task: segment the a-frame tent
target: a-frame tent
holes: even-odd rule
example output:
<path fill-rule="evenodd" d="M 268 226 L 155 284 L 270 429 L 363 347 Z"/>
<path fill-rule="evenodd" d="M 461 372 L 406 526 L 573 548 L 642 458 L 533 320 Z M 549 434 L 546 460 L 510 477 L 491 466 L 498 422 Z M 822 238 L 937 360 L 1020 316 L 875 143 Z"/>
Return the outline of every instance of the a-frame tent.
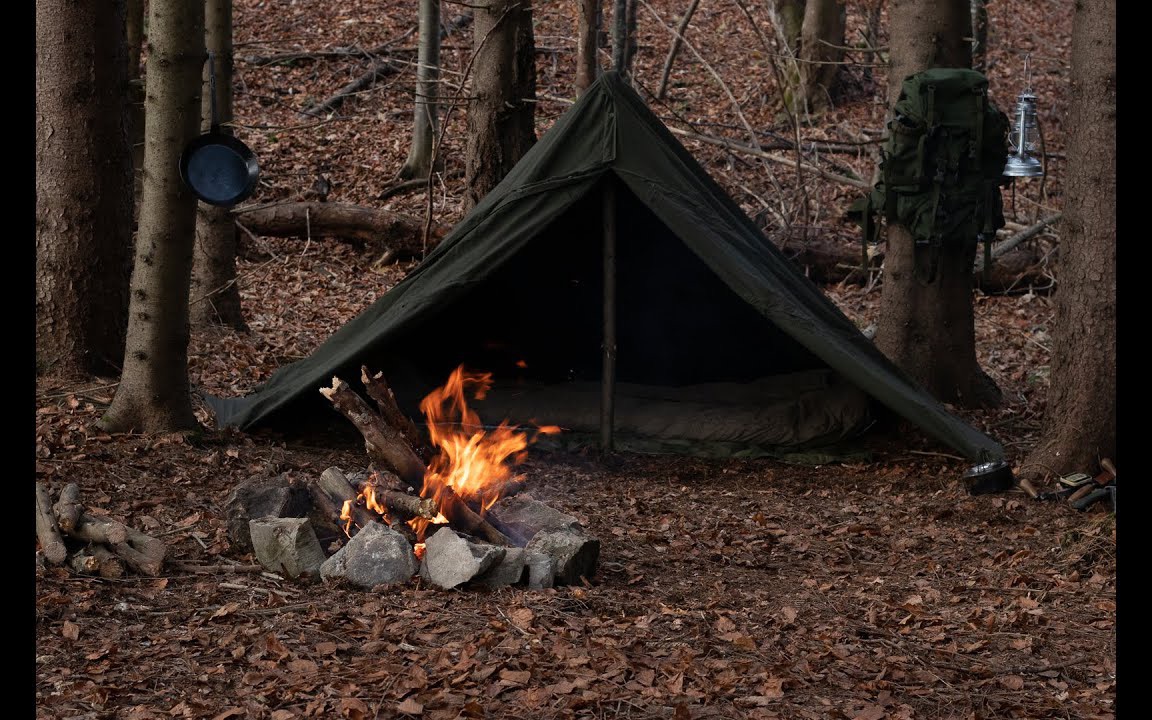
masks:
<path fill-rule="evenodd" d="M 341 328 L 308 357 L 281 368 L 257 391 L 243 398 L 209 398 L 221 426 L 291 425 L 306 416 L 338 418 L 317 391 L 337 375 L 356 385 L 361 364 L 384 372 L 404 409 L 416 415 L 417 401 L 460 364 L 494 373 L 497 384 L 480 410 L 485 421 L 550 421 L 593 438 L 613 433 L 617 446 L 690 452 L 719 447 L 722 454 L 757 455 L 838 442 L 864 429 L 877 402 L 974 461 L 1001 459 L 1002 447 L 949 412 L 885 358 L 848 318 L 782 255 L 616 73 L 606 73 L 565 113 L 487 197 L 401 282 Z"/>

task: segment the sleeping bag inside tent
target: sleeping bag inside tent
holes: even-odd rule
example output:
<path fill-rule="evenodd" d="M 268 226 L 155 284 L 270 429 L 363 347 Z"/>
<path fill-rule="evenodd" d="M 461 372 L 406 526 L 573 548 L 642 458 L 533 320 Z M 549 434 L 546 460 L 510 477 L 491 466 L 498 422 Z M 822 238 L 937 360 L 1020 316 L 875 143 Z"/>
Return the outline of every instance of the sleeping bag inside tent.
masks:
<path fill-rule="evenodd" d="M 1000 446 L 950 413 L 891 364 L 830 301 L 781 254 L 615 73 L 605 73 L 417 268 L 304 359 L 280 369 L 259 390 L 243 398 L 208 398 L 221 426 L 289 426 L 321 417 L 347 424 L 318 393 L 336 375 L 359 390 L 360 366 L 383 372 L 402 409 L 420 423 L 419 401 L 460 366 L 491 374 L 493 386 L 472 405 L 486 424 L 510 422 L 560 425 L 562 443 L 596 442 L 602 432 L 602 406 L 611 403 L 613 443 L 618 449 L 723 456 L 779 455 L 835 446 L 867 429 L 878 408 L 886 407 L 974 461 L 1003 457 Z M 605 348 L 615 344 L 606 377 Z"/>

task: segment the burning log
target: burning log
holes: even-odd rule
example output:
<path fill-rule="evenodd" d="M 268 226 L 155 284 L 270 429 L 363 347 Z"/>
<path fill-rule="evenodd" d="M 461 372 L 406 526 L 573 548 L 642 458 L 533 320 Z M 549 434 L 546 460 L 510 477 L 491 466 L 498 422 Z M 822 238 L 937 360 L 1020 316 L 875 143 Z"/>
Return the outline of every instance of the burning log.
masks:
<path fill-rule="evenodd" d="M 451 486 L 444 486 L 439 498 L 441 511 L 452 526 L 466 533 L 482 539 L 491 544 L 506 547 L 515 545 L 512 541 L 469 507 L 465 501 L 457 495 Z"/>
<path fill-rule="evenodd" d="M 67 550 L 51 508 L 51 497 L 45 485 L 41 482 L 36 482 L 36 533 L 45 559 L 50 563 L 56 565 L 62 564 L 67 557 Z"/>
<path fill-rule="evenodd" d="M 332 403 L 334 407 L 356 426 L 364 438 L 367 452 L 371 458 L 394 470 L 406 484 L 422 489 L 425 470 L 425 465 L 405 440 L 400 430 L 389 425 L 367 405 L 363 399 L 338 377 L 333 377 L 332 388 L 321 388 L 320 392 Z"/>
<path fill-rule="evenodd" d="M 408 416 L 399 409 L 393 392 L 380 371 L 370 376 L 366 367 L 361 366 L 361 380 L 365 387 L 368 394 L 376 403 L 382 416 L 386 423 L 399 431 L 415 450 L 420 444 L 421 435 L 417 427 Z"/>
<path fill-rule="evenodd" d="M 315 483 L 313 497 L 320 495 L 320 504 L 328 511 L 335 510 L 335 516 L 343 521 L 351 520 L 356 526 L 362 528 L 373 522 L 380 522 L 382 517 L 362 506 L 356 505 L 357 493 L 339 468 L 329 466 Z M 348 517 L 344 516 L 347 509 Z"/>
<path fill-rule="evenodd" d="M 80 491 L 77 483 L 68 483 L 61 491 L 57 501 L 53 508 L 58 525 L 62 532 L 69 533 L 78 522 L 84 508 L 80 500 Z"/>

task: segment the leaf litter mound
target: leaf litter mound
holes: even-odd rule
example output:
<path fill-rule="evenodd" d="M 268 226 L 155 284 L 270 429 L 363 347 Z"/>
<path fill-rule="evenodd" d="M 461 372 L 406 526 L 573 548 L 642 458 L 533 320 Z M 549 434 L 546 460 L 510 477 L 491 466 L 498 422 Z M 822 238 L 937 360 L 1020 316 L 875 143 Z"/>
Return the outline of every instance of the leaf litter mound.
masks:
<path fill-rule="evenodd" d="M 149 436 L 104 434 L 94 424 L 111 399 L 115 381 L 41 377 L 37 392 L 36 476 L 54 491 L 75 480 L 89 504 L 169 543 L 169 566 L 161 578 L 93 579 L 38 565 L 36 572 L 36 708 L 43 718 L 598 718 L 1112 718 L 1115 700 L 1115 518 L 1099 510 L 1082 514 L 1016 493 L 971 498 L 958 480 L 967 465 L 914 433 L 874 449 L 872 463 L 803 467 L 766 460 L 718 461 L 621 454 L 613 463 L 578 454 L 534 454 L 524 468 L 534 495 L 576 516 L 603 541 L 600 572 L 587 586 L 550 589 L 446 592 L 413 583 L 381 593 L 295 583 L 264 572 L 228 571 L 256 561 L 229 548 L 222 505 L 233 488 L 248 477 L 286 473 L 313 477 L 330 465 L 363 467 L 362 445 L 324 436 L 305 441 L 227 431 Z M 345 56 L 262 64 L 254 59 L 278 53 L 393 44 L 391 57 L 414 61 L 413 9 L 384 1 L 331 6 L 312 0 L 276 4 L 236 1 L 237 119 L 266 172 L 256 202 L 300 199 L 318 178 L 331 184 L 328 201 L 375 205 L 407 155 L 412 73 L 391 75 L 321 119 L 301 114 L 365 71 L 367 59 Z M 328 238 L 285 239 L 244 236 L 239 281 L 250 331 L 196 330 L 189 350 L 192 382 L 203 391 L 230 396 L 250 391 L 281 365 L 301 357 L 404 276 L 414 263 L 378 266 L 366 250 Z M 1017 464 L 1036 440 L 1044 407 L 1053 317 L 1051 297 L 1026 287 L 1016 294 L 975 297 L 980 364 L 999 383 L 1007 401 L 998 410 L 958 412 L 1003 442 Z M 1067 100 L 1070 18 L 1063 3 L 993 3 L 989 75 L 1002 108 L 1020 91 L 1021 52 L 1030 51 L 1051 163 L 1044 188 L 1021 187 L 1008 207 L 1022 225 L 1060 206 L 1063 111 Z M 850 244 L 858 236 L 840 216 L 857 191 L 687 138 L 684 144 L 769 233 L 807 229 Z M 779 112 L 769 55 L 738 5 L 703 5 L 686 35 L 724 80 L 762 141 L 793 132 Z M 681 51 L 666 100 L 652 98 L 671 35 L 641 6 L 636 86 L 669 125 L 747 144 L 749 139 L 725 92 L 691 52 Z M 564 111 L 571 96 L 575 11 L 557 3 L 535 7 L 540 132 Z M 884 69 L 845 65 L 845 94 L 801 136 L 815 141 L 856 140 L 883 127 Z M 443 174 L 434 182 L 436 220 L 459 220 L 465 113 L 450 115 Z M 861 328 L 877 321 L 880 288 L 841 283 L 824 289 Z M 472 41 L 467 27 L 444 39 L 445 96 L 454 96 Z M 819 158 L 870 178 L 875 146 Z M 414 194 L 390 197 L 383 206 L 420 217 L 427 199 Z M 848 3 L 850 44 L 859 37 L 865 3 Z M 684 8 L 658 0 L 648 3 L 669 25 Z M 762 8 L 748 7 L 767 38 L 772 32 Z M 466 8 L 446 4 L 446 20 Z M 798 217 L 805 192 L 810 216 Z"/>

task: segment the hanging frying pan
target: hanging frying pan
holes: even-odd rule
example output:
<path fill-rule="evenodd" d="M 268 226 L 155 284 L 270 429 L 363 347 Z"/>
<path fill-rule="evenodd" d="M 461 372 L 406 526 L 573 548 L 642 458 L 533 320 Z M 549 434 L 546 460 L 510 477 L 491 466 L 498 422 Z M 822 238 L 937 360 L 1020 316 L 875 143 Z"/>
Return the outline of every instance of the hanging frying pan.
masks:
<path fill-rule="evenodd" d="M 231 207 L 243 201 L 254 191 L 259 177 L 259 167 L 254 153 L 242 142 L 231 135 L 221 131 L 216 112 L 214 54 L 210 52 L 208 58 L 209 66 L 211 121 L 210 130 L 191 141 L 182 152 L 179 163 L 180 176 L 185 185 L 203 202 L 216 206 Z"/>

